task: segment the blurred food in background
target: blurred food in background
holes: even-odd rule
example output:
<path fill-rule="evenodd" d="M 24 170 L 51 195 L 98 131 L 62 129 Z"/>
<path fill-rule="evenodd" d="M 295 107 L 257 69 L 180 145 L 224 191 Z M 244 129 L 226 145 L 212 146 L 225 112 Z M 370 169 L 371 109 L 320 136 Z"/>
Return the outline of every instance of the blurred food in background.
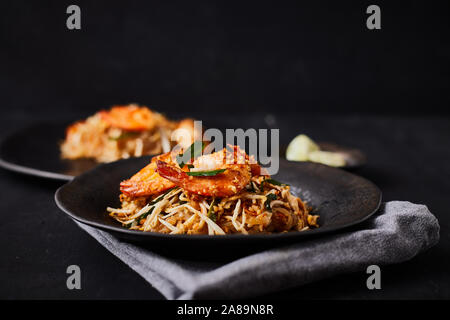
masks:
<path fill-rule="evenodd" d="M 133 104 L 123 106 L 114 106 L 109 110 L 102 110 L 82 121 L 78 121 L 67 128 L 65 139 L 61 145 L 61 157 L 68 159 L 92 158 L 99 162 L 109 162 L 124 158 L 158 154 L 169 151 L 172 147 L 178 144 L 183 148 L 187 148 L 194 140 L 195 135 L 202 133 L 195 133 L 193 119 L 184 119 L 180 121 L 172 121 L 163 115 L 144 106 Z M 172 133 L 178 129 L 182 129 L 174 133 L 174 141 L 171 141 Z"/>

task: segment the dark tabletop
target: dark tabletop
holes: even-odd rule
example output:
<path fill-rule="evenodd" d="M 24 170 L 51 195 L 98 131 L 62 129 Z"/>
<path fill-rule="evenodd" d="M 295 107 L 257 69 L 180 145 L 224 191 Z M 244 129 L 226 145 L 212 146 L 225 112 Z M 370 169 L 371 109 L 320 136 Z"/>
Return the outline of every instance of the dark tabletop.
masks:
<path fill-rule="evenodd" d="M 224 115 L 204 120 L 207 127 L 232 128 L 259 128 L 271 126 L 280 128 L 280 139 L 282 144 L 287 144 L 296 134 L 305 133 L 320 141 L 331 141 L 363 150 L 368 156 L 368 165 L 355 172 L 375 182 L 382 189 L 384 201 L 395 200 L 406 200 L 416 203 L 426 204 L 439 220 L 441 228 L 441 238 L 438 245 L 410 261 L 396 265 L 382 267 L 382 289 L 370 291 L 366 288 L 366 272 L 343 275 L 265 297 L 286 298 L 402 298 L 450 298 L 450 228 L 450 213 L 448 209 L 450 179 L 450 117 L 355 116 L 286 114 L 264 120 L 267 115 L 243 114 L 238 116 Z M 2 218 L 0 225 L 0 298 L 21 299 L 163 299 L 161 295 L 138 275 L 100 245 L 57 208 L 53 200 L 54 192 L 63 183 L 17 174 L 0 169 L 0 186 L 1 194 L 0 211 Z M 20 127 L 49 117 L 37 110 L 26 114 L 17 111 L 3 112 L 0 121 L 0 136 Z M 82 273 L 82 290 L 68 290 L 66 286 L 66 268 L 71 264 L 79 265 Z M 51 116 L 56 122 L 60 119 L 75 119 L 81 115 L 60 114 Z"/>

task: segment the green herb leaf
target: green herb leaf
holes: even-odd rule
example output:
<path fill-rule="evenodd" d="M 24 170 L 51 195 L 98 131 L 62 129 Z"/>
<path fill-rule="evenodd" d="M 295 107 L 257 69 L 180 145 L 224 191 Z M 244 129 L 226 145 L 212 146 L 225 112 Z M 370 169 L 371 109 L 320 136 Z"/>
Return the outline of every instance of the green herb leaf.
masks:
<path fill-rule="evenodd" d="M 205 171 L 201 171 L 187 172 L 185 173 L 189 176 L 214 176 L 224 172 L 227 169 L 217 169 L 219 170 Z"/>
<path fill-rule="evenodd" d="M 210 205 L 207 215 L 208 218 L 215 222 L 216 222 L 217 218 L 217 216 L 214 211 L 213 208 L 214 205 L 216 200 L 214 197 L 213 200 Z"/>
<path fill-rule="evenodd" d="M 248 191 L 254 193 L 256 193 L 256 191 L 252 182 L 249 183 L 250 187 L 246 189 Z"/>
<path fill-rule="evenodd" d="M 189 160 L 193 160 L 202 154 L 203 151 L 206 145 L 206 143 L 201 141 L 196 141 L 191 144 L 191 146 L 182 154 L 177 156 L 176 159 L 177 162 L 181 168 L 184 167 L 185 164 L 183 160 L 189 161 Z M 185 158 L 189 156 L 190 154 L 190 159 Z"/>
<path fill-rule="evenodd" d="M 264 182 L 267 182 L 274 185 L 284 186 L 288 186 L 288 184 L 282 183 L 274 179 L 268 178 L 270 179 L 265 179 Z"/>
<path fill-rule="evenodd" d="M 148 210 L 150 211 L 148 211 L 140 216 L 140 217 L 137 218 L 139 222 L 140 220 L 145 218 L 153 212 L 154 208 L 155 207 L 152 207 Z"/>
<path fill-rule="evenodd" d="M 179 187 L 175 187 L 168 189 L 168 190 L 154 200 L 149 203 L 149 205 L 153 205 L 160 201 L 169 193 L 173 190 L 178 188 Z"/>
<path fill-rule="evenodd" d="M 266 209 L 269 211 L 273 210 L 272 209 L 270 205 L 270 202 L 277 199 L 277 196 L 275 195 L 276 194 L 270 193 L 266 196 L 267 198 L 267 199 L 265 203 Z"/>
<path fill-rule="evenodd" d="M 135 219 L 129 223 L 123 226 L 129 229 L 130 228 L 138 225 L 138 220 Z"/>
<path fill-rule="evenodd" d="M 148 205 L 152 206 L 154 205 L 163 199 L 167 194 L 173 190 L 178 188 L 179 187 L 175 187 L 168 189 L 168 190 L 154 200 L 149 203 Z M 137 218 L 137 221 L 139 221 L 144 218 L 145 218 L 150 214 L 153 212 L 154 206 L 147 211 L 147 212 L 142 214 L 141 216 Z"/>

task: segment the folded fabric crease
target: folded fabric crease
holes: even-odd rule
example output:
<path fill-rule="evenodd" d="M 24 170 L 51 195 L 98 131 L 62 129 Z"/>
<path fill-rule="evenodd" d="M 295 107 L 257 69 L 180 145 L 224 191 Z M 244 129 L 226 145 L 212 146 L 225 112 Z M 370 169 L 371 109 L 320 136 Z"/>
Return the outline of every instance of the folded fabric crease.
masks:
<path fill-rule="evenodd" d="M 339 274 L 365 270 L 370 264 L 383 265 L 398 263 L 408 260 L 439 242 L 439 223 L 426 206 L 414 204 L 406 201 L 392 201 L 383 204 L 378 213 L 358 228 L 305 241 L 279 248 L 269 250 L 247 256 L 228 263 L 204 264 L 167 258 L 139 246 L 125 242 L 106 232 L 78 223 L 80 227 L 86 231 L 101 244 L 139 274 L 168 299 L 225 298 L 240 298 L 256 296 L 298 286 Z"/>

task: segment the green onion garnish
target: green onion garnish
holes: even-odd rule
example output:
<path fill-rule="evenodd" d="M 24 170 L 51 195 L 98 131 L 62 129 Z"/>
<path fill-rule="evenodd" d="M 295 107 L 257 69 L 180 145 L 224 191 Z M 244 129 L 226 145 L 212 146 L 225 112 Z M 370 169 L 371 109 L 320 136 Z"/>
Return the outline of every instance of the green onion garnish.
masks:
<path fill-rule="evenodd" d="M 148 210 L 150 211 L 148 211 L 140 216 L 141 217 L 136 218 L 139 219 L 136 221 L 140 221 L 140 220 L 145 218 L 150 214 L 153 212 L 154 207 L 152 207 Z"/>
<path fill-rule="evenodd" d="M 255 193 L 256 191 L 252 182 L 250 182 L 249 186 L 250 187 L 245 189 L 250 192 Z"/>
<path fill-rule="evenodd" d="M 261 191 L 264 191 L 264 183 L 267 182 L 274 185 L 284 186 L 288 186 L 288 184 L 282 183 L 274 179 L 270 178 L 268 179 L 263 180 L 260 186 Z"/>
<path fill-rule="evenodd" d="M 191 145 L 184 153 L 177 156 L 176 159 L 177 162 L 181 168 L 184 167 L 185 164 L 183 160 L 193 160 L 202 154 L 203 151 L 206 145 L 206 143 L 201 141 L 195 141 L 195 142 L 191 144 Z M 189 155 L 190 155 L 190 159 L 184 159 Z"/>
<path fill-rule="evenodd" d="M 215 222 L 216 222 L 217 218 L 217 216 L 214 211 L 213 208 L 216 199 L 214 197 L 213 200 L 210 205 L 207 215 L 208 218 Z"/>
<path fill-rule="evenodd" d="M 153 205 L 162 200 L 168 193 L 177 188 L 179 187 L 175 187 L 168 189 L 168 190 L 154 200 L 149 203 L 149 205 Z"/>
<path fill-rule="evenodd" d="M 274 179 L 270 178 L 265 180 L 264 181 L 274 185 L 284 186 L 288 186 L 288 184 L 282 183 Z"/>
<path fill-rule="evenodd" d="M 130 223 L 125 225 L 125 227 L 129 229 L 129 228 L 133 227 L 133 223 L 136 221 L 134 221 L 130 222 Z"/>
<path fill-rule="evenodd" d="M 265 203 L 266 209 L 269 211 L 273 210 L 272 209 L 270 205 L 270 202 L 277 199 L 277 196 L 275 195 L 276 194 L 270 193 L 266 196 L 267 198 L 267 199 Z"/>
<path fill-rule="evenodd" d="M 189 176 L 214 176 L 224 172 L 227 169 L 217 169 L 219 170 L 205 171 L 201 171 L 187 172 L 185 173 Z"/>
<path fill-rule="evenodd" d="M 178 188 L 179 187 L 175 187 L 168 189 L 168 190 L 154 200 L 149 203 L 148 205 L 153 206 L 164 198 L 167 194 L 173 190 Z M 154 207 L 151 207 L 147 212 L 142 214 L 141 216 L 137 218 L 137 221 L 139 221 L 144 218 L 145 218 L 150 214 L 153 212 Z"/>

